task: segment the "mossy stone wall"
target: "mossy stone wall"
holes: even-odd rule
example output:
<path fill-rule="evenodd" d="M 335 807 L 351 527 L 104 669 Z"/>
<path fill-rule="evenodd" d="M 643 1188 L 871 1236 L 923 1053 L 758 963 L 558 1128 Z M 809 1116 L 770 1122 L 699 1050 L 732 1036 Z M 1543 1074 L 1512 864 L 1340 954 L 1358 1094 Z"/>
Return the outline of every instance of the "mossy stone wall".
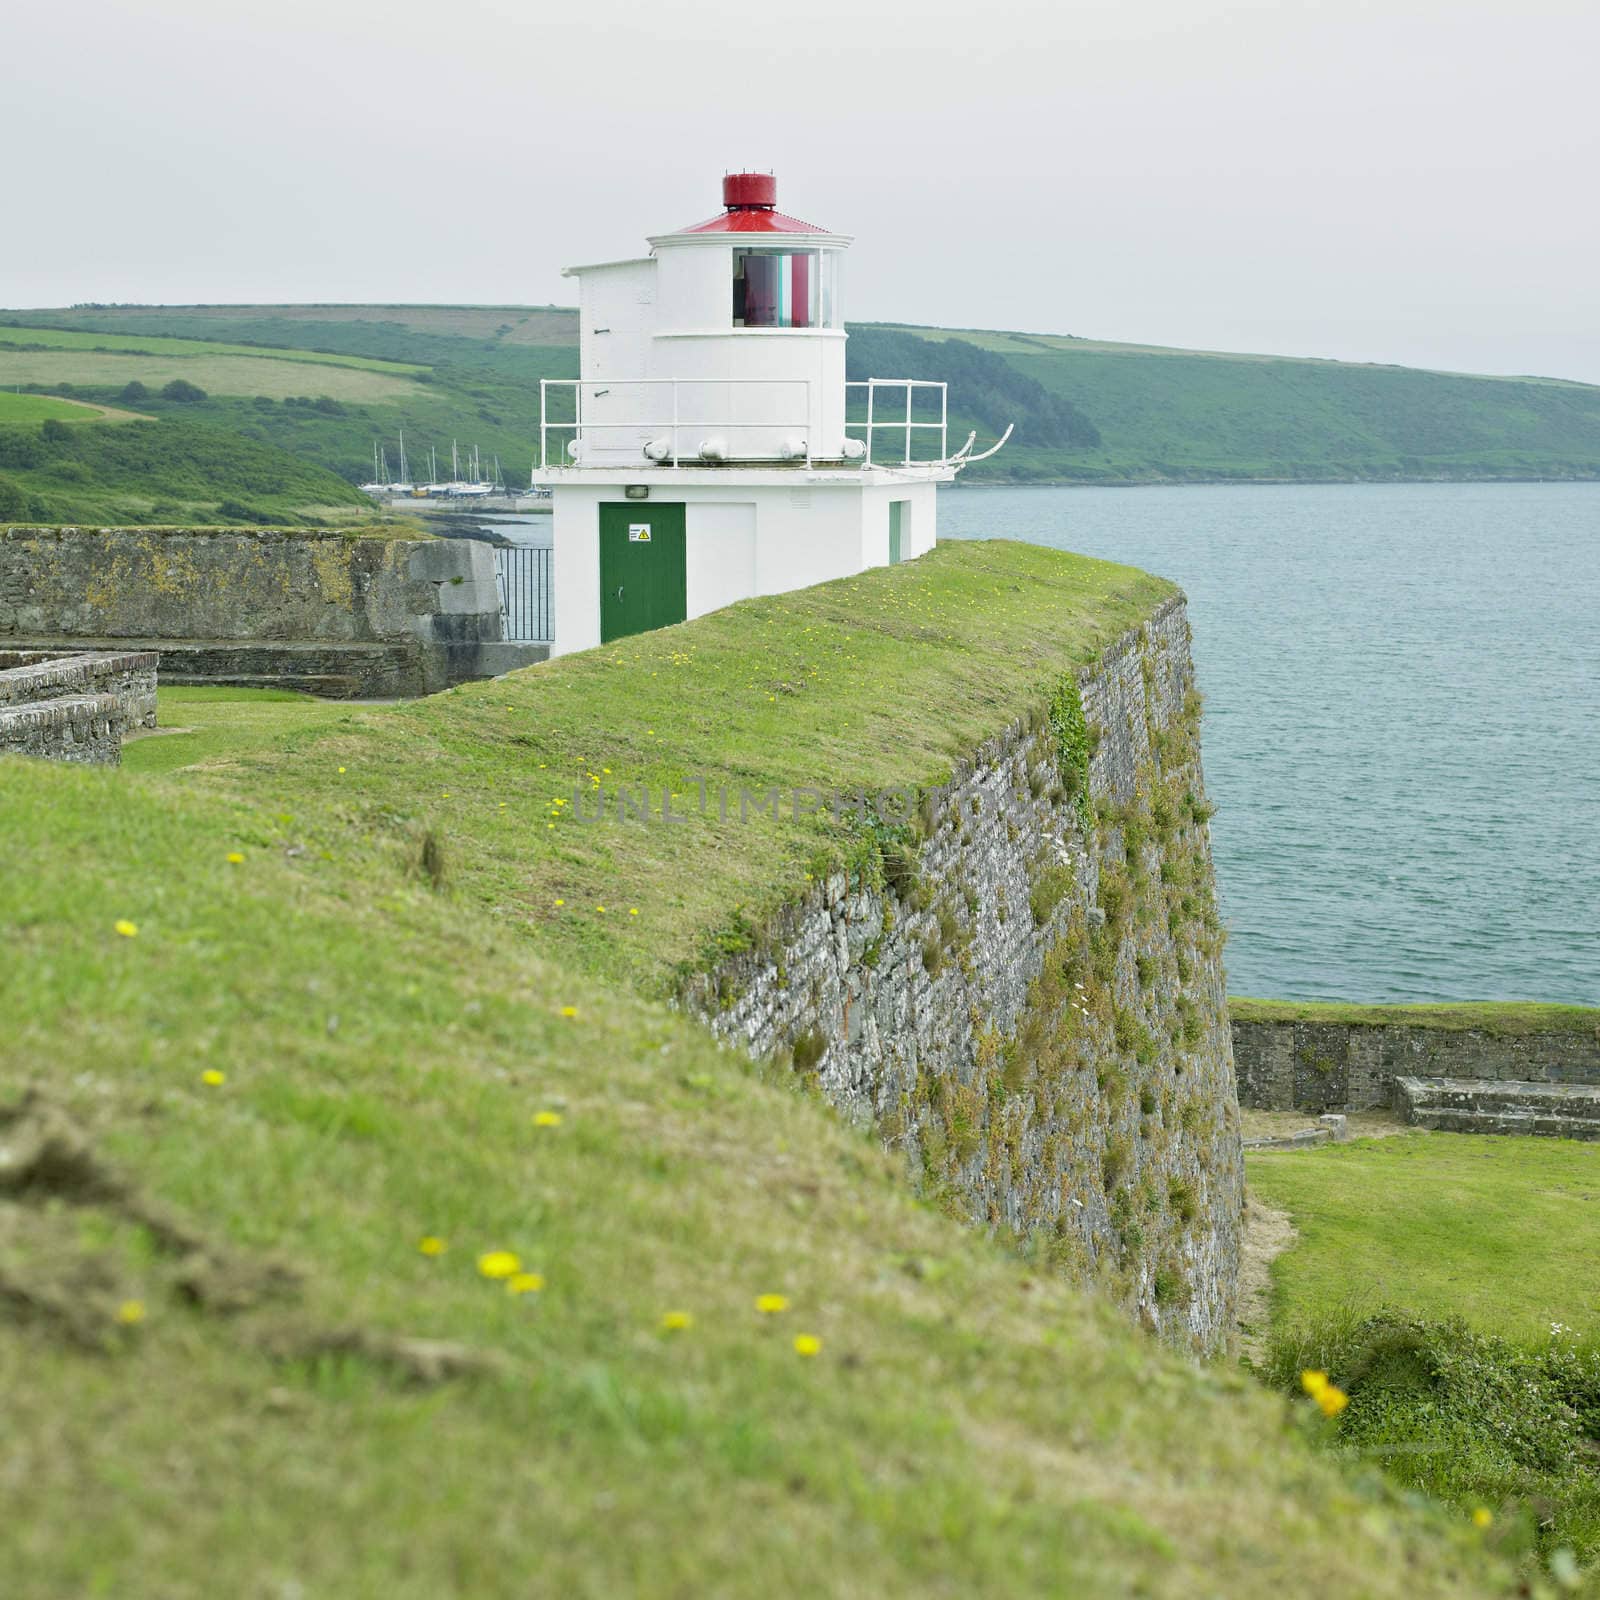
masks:
<path fill-rule="evenodd" d="M 1507 1031 L 1414 1024 L 1292 1020 L 1272 1021 L 1239 1018 L 1232 1025 L 1241 1101 L 1252 1108 L 1317 1112 L 1362 1111 L 1391 1107 L 1395 1097 L 1395 1080 L 1401 1076 L 1584 1085 L 1600 1085 L 1600 1020 L 1586 1032 L 1572 1027 Z"/>
<path fill-rule="evenodd" d="M 689 987 L 685 999 L 721 1034 L 759 1055 L 786 1058 L 847 1115 L 872 1125 L 924 1185 L 972 1222 L 1010 1236 L 1048 1265 L 1102 1283 L 1148 1326 L 1176 1342 L 1211 1353 L 1231 1339 L 1239 1253 L 1243 1169 L 1198 735 L 1199 709 L 1182 597 L 1170 601 L 1078 675 L 1042 687 L 1037 713 L 977 749 L 923 804 L 910 837 L 889 847 L 881 880 L 834 874 L 762 931 L 757 952 L 732 957 Z"/>
<path fill-rule="evenodd" d="M 306 530 L 0 527 L 0 642 L 19 648 L 160 648 L 164 682 L 215 681 L 296 687 L 337 696 L 367 697 L 423 694 L 486 673 L 480 666 L 481 646 L 502 637 L 493 550 L 477 541 L 356 539 Z"/>

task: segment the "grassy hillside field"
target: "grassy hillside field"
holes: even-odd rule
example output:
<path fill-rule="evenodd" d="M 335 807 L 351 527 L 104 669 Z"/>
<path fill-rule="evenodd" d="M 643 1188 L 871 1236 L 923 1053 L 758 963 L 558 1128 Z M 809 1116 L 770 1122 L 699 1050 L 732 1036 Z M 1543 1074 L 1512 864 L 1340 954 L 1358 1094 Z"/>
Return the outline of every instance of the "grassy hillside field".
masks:
<path fill-rule="evenodd" d="M 1121 345 L 1054 335 L 858 324 L 852 331 L 852 376 L 916 376 L 950 381 L 953 440 L 974 429 L 987 442 L 1014 420 L 1018 430 L 1007 448 L 964 480 L 1103 483 L 1392 480 L 1414 478 L 1590 478 L 1600 476 L 1600 387 L 1541 378 L 1487 378 L 1381 366 Z M 238 307 L 116 307 L 0 313 L 0 386 L 24 385 L 115 405 L 129 381 L 152 391 L 139 408 L 204 421 L 289 450 L 359 483 L 370 474 L 373 439 L 385 440 L 393 466 L 402 426 L 415 468 L 431 444 L 447 454 L 452 438 L 500 460 L 508 482 L 524 482 L 537 447 L 538 381 L 576 373 L 576 314 L 554 307 L 242 306 Z M 205 392 L 203 398 L 172 403 L 158 392 L 176 373 Z"/>
<path fill-rule="evenodd" d="M 229 430 L 189 420 L 90 417 L 86 422 L 51 414 L 30 425 L 9 418 L 6 397 L 0 395 L 0 522 L 127 524 L 336 523 L 372 517 L 374 504 L 346 481 L 315 462 Z"/>
<path fill-rule="evenodd" d="M 539 379 L 576 374 L 576 322 L 572 313 L 521 308 L 325 308 L 238 307 L 83 313 L 0 313 L 0 386 L 32 385 L 74 398 L 128 405 L 159 417 L 220 428 L 323 467 L 353 485 L 371 478 L 374 440 L 381 440 L 396 476 L 403 430 L 414 476 L 426 475 L 426 451 L 432 444 L 447 471 L 452 441 L 478 447 L 486 468 L 498 455 L 507 484 L 525 485 L 536 445 Z M 161 391 L 176 378 L 200 391 L 172 398 Z"/>
<path fill-rule="evenodd" d="M 1331 1423 L 1223 1366 L 1197 1367 L 1153 1345 L 1088 1294 L 916 1200 L 898 1164 L 831 1115 L 781 1063 L 758 1070 L 649 996 L 766 902 L 869 846 L 845 821 L 719 822 L 715 807 L 659 840 L 560 819 L 558 802 L 593 774 L 681 786 L 693 770 L 759 782 L 935 782 L 971 738 L 1041 706 L 1046 687 L 1168 590 L 1128 570 L 1019 546 L 953 546 L 915 563 L 730 611 L 416 704 L 350 710 L 296 728 L 296 702 L 266 701 L 253 736 L 187 746 L 199 765 L 132 771 L 185 736 L 135 743 L 126 772 L 0 762 L 0 834 L 18 870 L 0 876 L 0 1004 L 0 1391 L 6 1395 L 0 1565 L 17 1600 L 270 1593 L 403 1597 L 662 1594 L 1448 1596 L 1526 1592 L 1490 1537 L 1308 1447 Z M 168 715 L 204 718 L 201 702 L 167 699 Z"/>
<path fill-rule="evenodd" d="M 142 414 L 108 406 L 39 395 L 0 391 L 0 426 L 23 426 L 54 420 L 66 423 L 101 421 L 148 420 Z"/>

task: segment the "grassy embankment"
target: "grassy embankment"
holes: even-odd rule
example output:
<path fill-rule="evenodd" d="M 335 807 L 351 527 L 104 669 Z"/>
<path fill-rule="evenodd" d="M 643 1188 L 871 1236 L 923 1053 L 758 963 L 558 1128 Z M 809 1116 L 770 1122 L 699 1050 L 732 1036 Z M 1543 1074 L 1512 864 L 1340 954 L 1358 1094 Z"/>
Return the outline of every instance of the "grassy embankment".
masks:
<path fill-rule="evenodd" d="M 1013 420 L 1018 433 L 1004 451 L 962 480 L 1102 483 L 1537 478 L 1600 477 L 1600 387 L 1549 379 L 1493 378 L 1330 361 L 1188 351 L 1023 333 L 860 325 L 859 353 L 884 345 L 884 363 L 870 362 L 876 375 L 949 379 L 955 443 L 972 427 L 987 441 Z M 393 445 L 403 425 L 415 465 L 430 443 L 447 451 L 452 437 L 501 458 L 508 482 L 523 482 L 537 445 L 538 379 L 576 373 L 576 313 L 554 307 L 246 306 L 0 312 L 0 381 L 82 384 L 85 398 L 111 401 L 142 361 L 154 377 L 178 362 L 232 361 L 186 414 L 286 448 L 358 482 L 366 477 L 375 436 Z M 362 380 L 387 386 L 357 395 L 340 387 L 356 379 L 330 370 L 336 358 L 374 363 Z M 76 332 L 104 350 L 14 348 L 53 339 L 50 327 Z M 284 354 L 294 350 L 309 363 L 300 374 L 285 373 Z"/>
<path fill-rule="evenodd" d="M 1287 1001 L 1241 997 L 1230 998 L 1230 1012 L 1237 1021 L 1286 1023 L 1299 1022 L 1335 1025 L 1420 1027 L 1510 1035 L 1551 1032 L 1591 1033 L 1600 1028 L 1600 1008 L 1539 1002 L 1472 1002 L 1412 1005 Z"/>
<path fill-rule="evenodd" d="M 1166 592 L 1138 574 L 1032 549 L 975 546 L 717 616 L 415 705 L 354 710 L 168 776 L 0 764 L 0 825 L 14 870 L 0 880 L 3 1104 L 33 1085 L 71 1127 L 19 1194 L 15 1154 L 0 1202 L 0 1392 L 6 1393 L 4 1567 L 18 1600 L 96 1591 L 168 1597 L 277 1590 L 394 1596 L 664 1593 L 1447 1595 L 1512 1592 L 1508 1570 L 1472 1531 L 1316 1458 L 1277 1400 L 1225 1369 L 1192 1367 L 1140 1338 L 1102 1305 L 915 1201 L 898 1167 L 779 1072 L 757 1071 L 644 994 L 729 927 L 729 912 L 799 888 L 805 864 L 861 852 L 861 838 L 821 821 L 588 826 L 557 816 L 573 780 L 760 783 L 928 781 Z M 479 1255 L 510 1250 L 539 1282 L 483 1277 Z"/>

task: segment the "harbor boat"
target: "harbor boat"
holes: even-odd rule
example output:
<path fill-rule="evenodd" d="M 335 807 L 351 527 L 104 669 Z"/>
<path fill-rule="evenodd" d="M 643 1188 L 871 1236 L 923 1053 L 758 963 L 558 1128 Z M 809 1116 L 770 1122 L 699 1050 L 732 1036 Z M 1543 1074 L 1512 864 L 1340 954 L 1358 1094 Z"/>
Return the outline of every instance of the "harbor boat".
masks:
<path fill-rule="evenodd" d="M 376 439 L 373 444 L 373 480 L 359 486 L 362 492 L 378 495 L 391 493 L 391 484 L 386 454 Z"/>

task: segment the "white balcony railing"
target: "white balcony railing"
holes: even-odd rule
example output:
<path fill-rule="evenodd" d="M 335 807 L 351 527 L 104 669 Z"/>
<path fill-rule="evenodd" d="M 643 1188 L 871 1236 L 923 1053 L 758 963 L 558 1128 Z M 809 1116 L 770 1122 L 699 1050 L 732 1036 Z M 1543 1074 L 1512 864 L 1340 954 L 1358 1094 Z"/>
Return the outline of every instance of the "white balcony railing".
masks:
<path fill-rule="evenodd" d="M 864 422 L 846 422 L 847 437 L 851 426 L 865 429 L 865 465 L 883 464 L 874 462 L 874 434 L 881 430 L 903 430 L 903 466 L 915 465 L 912 450 L 913 432 L 932 428 L 939 433 L 938 461 L 943 462 L 948 456 L 948 408 L 947 385 L 941 381 L 868 379 L 846 382 L 847 412 L 850 390 L 866 390 L 866 418 Z M 914 421 L 915 391 L 919 389 L 938 390 L 939 421 Z M 891 391 L 904 389 L 904 418 L 875 414 L 879 391 Z"/>
<path fill-rule="evenodd" d="M 814 383 L 798 379 L 661 379 L 599 380 L 542 379 L 540 387 L 540 472 L 568 466 L 632 464 L 642 454 L 646 462 L 662 467 L 713 462 L 783 462 L 810 467 L 818 460 L 839 461 L 839 451 L 818 452 L 815 440 L 825 425 L 814 403 Z M 854 465 L 934 466 L 946 460 L 948 440 L 948 401 L 944 382 L 872 379 L 845 383 L 845 410 L 831 420 L 843 446 L 843 459 Z M 901 460 L 884 462 L 876 448 L 877 434 L 886 431 L 902 436 Z M 925 430 L 938 432 L 938 456 L 918 458 L 913 438 Z M 919 390 L 937 390 L 938 420 L 918 419 Z M 865 419 L 849 417 L 853 394 L 857 411 L 864 391 Z"/>

